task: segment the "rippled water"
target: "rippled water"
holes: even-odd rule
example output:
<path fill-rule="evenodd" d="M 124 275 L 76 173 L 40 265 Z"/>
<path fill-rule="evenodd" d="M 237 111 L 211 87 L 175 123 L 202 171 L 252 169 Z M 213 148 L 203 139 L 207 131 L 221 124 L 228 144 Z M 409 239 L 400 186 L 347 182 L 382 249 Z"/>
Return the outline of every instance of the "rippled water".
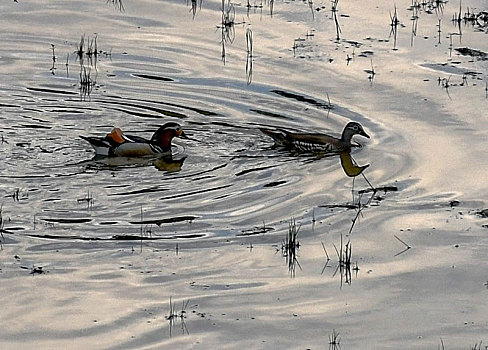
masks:
<path fill-rule="evenodd" d="M 4 196 L 18 194 L 18 203 L 10 203 L 19 210 L 15 228 L 26 234 L 107 238 L 116 235 L 139 235 L 142 214 L 143 229 L 151 230 L 155 236 L 170 237 L 234 236 L 263 223 L 273 224 L 291 217 L 302 217 L 321 201 L 343 201 L 350 183 L 343 175 L 338 158 L 328 159 L 298 158 L 271 148 L 272 144 L 257 128 L 264 126 L 281 126 L 339 134 L 346 120 L 352 119 L 363 123 L 379 143 L 381 129 L 366 117 L 329 101 L 325 95 L 309 96 L 289 88 L 254 82 L 248 85 L 247 80 L 232 73 L 230 55 L 225 66 L 219 56 L 209 57 L 208 49 L 192 45 L 197 39 L 176 36 L 163 22 L 149 22 L 143 17 L 132 18 L 127 12 L 118 12 L 109 6 L 96 5 L 99 18 L 85 30 L 65 37 L 34 37 L 27 33 L 7 34 L 6 41 L 13 46 L 4 54 L 14 74 L 10 74 L 4 86 L 3 135 L 6 141 L 2 146 L 6 166 L 2 171 Z M 179 172 L 179 163 L 154 165 L 151 161 L 92 160 L 92 150 L 78 135 L 106 134 L 114 125 L 146 137 L 168 120 L 179 121 L 194 140 L 178 142 L 175 159 L 186 157 Z M 75 51 L 80 43 L 80 35 L 84 35 L 85 52 L 96 42 L 99 54 L 81 58 L 95 84 L 86 91 L 80 81 L 80 58 Z M 118 26 L 132 29 L 140 39 L 130 40 L 118 32 Z M 54 70 L 48 70 L 51 43 L 55 54 Z M 227 77 L 212 77 L 212 68 L 216 64 L 224 73 Z M 75 22 L 82 21 L 83 11 L 69 13 Z M 244 25 L 235 26 L 236 36 L 244 32 Z M 325 174 L 319 183 L 309 175 Z M 329 192 L 338 187 L 343 188 L 339 196 Z M 158 222 L 169 223 L 150 228 L 145 225 Z M 188 18 L 195 31 L 201 24 Z M 218 36 L 212 35 L 214 49 L 218 47 Z M 185 15 L 185 7 L 180 5 L 178 11 Z M 66 21 L 56 24 L 64 29 Z M 243 50 L 236 42 L 234 50 Z M 199 60 L 193 66 L 191 58 Z M 255 66 L 262 60 L 257 56 Z M 85 34 L 89 30 L 98 34 Z M 210 26 L 210 33 L 217 31 Z"/>
<path fill-rule="evenodd" d="M 0 190 L 3 222 L 6 230 L 3 245 L 40 252 L 64 246 L 83 254 L 87 240 L 144 239 L 208 245 L 211 237 L 221 245 L 230 240 L 256 236 L 280 243 L 292 217 L 303 225 L 302 237 L 312 237 L 333 230 L 347 233 L 352 216 L 347 208 L 368 183 L 395 191 L 381 192 L 364 218 L 364 228 L 379 245 L 393 236 L 391 227 L 381 226 L 391 222 L 396 229 L 434 220 L 422 216 L 434 207 L 443 213 L 453 200 L 460 200 L 468 212 L 483 207 L 486 190 L 486 115 L 488 70 L 486 25 L 482 11 L 487 11 L 484 1 L 462 1 L 463 13 L 479 13 L 478 20 L 455 21 L 459 3 L 429 1 L 424 4 L 340 1 L 334 13 L 329 1 L 308 3 L 289 1 L 224 4 L 218 1 L 187 2 L 181 1 L 22 1 L 1 4 L 0 91 Z M 359 165 L 371 164 L 365 173 L 354 180 L 345 174 L 339 158 L 295 154 L 276 148 L 259 127 L 279 127 L 338 135 L 348 120 L 360 121 L 372 139 L 355 138 L 362 146 L 351 154 Z M 136 135 L 148 137 L 167 120 L 179 122 L 191 140 L 176 139 L 172 161 L 95 158 L 93 150 L 79 135 L 105 135 L 115 126 Z M 367 260 L 371 242 L 361 238 L 360 259 Z M 97 257 L 105 264 L 115 256 Z M 392 25 L 396 10 L 400 21 Z"/>

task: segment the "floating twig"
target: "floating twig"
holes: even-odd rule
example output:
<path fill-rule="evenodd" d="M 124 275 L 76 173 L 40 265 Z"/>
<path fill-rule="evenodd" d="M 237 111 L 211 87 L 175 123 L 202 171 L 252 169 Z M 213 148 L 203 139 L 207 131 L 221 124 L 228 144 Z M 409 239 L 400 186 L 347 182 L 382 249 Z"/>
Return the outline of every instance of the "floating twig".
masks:
<path fill-rule="evenodd" d="M 405 249 L 394 255 L 395 257 L 402 254 L 412 248 L 412 247 L 405 242 L 401 239 L 398 236 L 394 235 L 395 238 L 403 244 L 405 245 Z"/>

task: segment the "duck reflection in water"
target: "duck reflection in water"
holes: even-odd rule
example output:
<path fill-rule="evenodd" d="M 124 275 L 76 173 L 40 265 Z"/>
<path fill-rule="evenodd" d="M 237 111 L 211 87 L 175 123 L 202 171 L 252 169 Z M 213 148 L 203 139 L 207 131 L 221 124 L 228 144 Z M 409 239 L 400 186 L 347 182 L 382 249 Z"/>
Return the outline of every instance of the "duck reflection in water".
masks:
<path fill-rule="evenodd" d="M 104 170 L 118 170 L 124 168 L 129 168 L 153 166 L 160 171 L 171 172 L 176 172 L 180 171 L 187 156 L 183 156 L 174 160 L 172 155 L 158 155 L 142 157 L 107 157 L 96 155 L 91 159 L 83 162 L 89 169 Z"/>
<path fill-rule="evenodd" d="M 360 175 L 369 165 L 362 166 L 358 166 L 352 158 L 350 153 L 353 148 L 358 147 L 362 147 L 358 144 L 353 144 L 352 141 L 353 136 L 358 135 L 368 138 L 370 137 L 359 123 L 351 121 L 344 128 L 340 138 L 320 133 L 304 133 L 292 132 L 281 129 L 274 130 L 262 128 L 260 130 L 265 134 L 269 136 L 274 140 L 276 145 L 294 152 L 305 153 L 312 153 L 321 156 L 328 156 L 339 155 L 341 160 L 341 164 L 346 176 L 353 177 Z"/>

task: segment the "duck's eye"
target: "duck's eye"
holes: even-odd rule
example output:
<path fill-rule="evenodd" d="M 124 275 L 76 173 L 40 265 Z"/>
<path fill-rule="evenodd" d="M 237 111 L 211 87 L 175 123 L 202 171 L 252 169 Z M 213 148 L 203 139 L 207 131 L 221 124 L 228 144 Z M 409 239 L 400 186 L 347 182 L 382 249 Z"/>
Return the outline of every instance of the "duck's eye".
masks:
<path fill-rule="evenodd" d="M 357 125 L 354 125 L 353 128 L 353 130 L 357 131 L 359 129 Z"/>

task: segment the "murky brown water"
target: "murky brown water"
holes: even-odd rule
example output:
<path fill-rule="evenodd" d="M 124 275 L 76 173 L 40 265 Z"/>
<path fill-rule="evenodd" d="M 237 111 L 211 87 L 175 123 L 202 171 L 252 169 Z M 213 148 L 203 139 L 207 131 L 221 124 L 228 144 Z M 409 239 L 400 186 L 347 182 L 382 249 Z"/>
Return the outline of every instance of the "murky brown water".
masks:
<path fill-rule="evenodd" d="M 462 13 L 472 16 L 458 22 L 459 2 L 338 2 L 334 13 L 328 1 L 223 4 L 219 2 L 154 1 L 126 2 L 85 1 L 21 1 L 1 3 L 0 93 L 0 190 L 4 231 L 0 261 L 3 329 L 0 343 L 9 348 L 49 347 L 156 348 L 163 346 L 214 348 L 327 348 L 333 328 L 341 333 L 343 348 L 436 348 L 443 340 L 448 349 L 487 341 L 485 254 L 488 247 L 483 219 L 474 213 L 486 207 L 487 139 L 486 117 L 488 72 L 487 9 L 483 1 L 462 1 Z M 339 135 L 347 120 L 359 121 L 371 136 L 352 155 L 359 165 L 371 164 L 363 173 L 373 186 L 386 188 L 363 211 L 348 239 L 360 269 L 345 282 L 333 269 L 341 233 L 347 235 L 357 212 L 349 207 L 368 183 L 361 175 L 354 180 L 344 174 L 339 158 L 294 154 L 273 147 L 273 142 L 259 131 L 259 127 L 279 127 Z M 114 126 L 146 138 L 166 121 L 178 121 L 193 140 L 177 140 L 172 161 L 99 159 L 80 135 L 105 135 Z M 291 217 L 300 225 L 300 265 L 291 279 L 280 253 Z M 178 301 L 190 300 L 186 322 L 190 331 L 168 335 L 169 296 Z M 325 257 L 321 242 L 333 260 L 321 273 Z M 369 192 L 361 198 L 365 205 Z"/>

